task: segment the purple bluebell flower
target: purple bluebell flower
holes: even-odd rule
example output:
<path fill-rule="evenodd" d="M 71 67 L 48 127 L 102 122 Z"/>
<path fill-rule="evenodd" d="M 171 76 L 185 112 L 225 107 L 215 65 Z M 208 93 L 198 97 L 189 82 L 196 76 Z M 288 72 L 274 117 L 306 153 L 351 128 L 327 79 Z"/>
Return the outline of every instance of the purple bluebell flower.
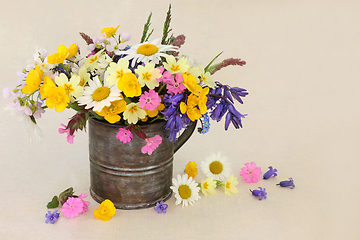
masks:
<path fill-rule="evenodd" d="M 271 166 L 269 166 L 269 170 L 263 175 L 263 179 L 267 179 L 271 177 L 273 175 L 274 177 L 277 176 L 277 169 L 276 169 Z"/>
<path fill-rule="evenodd" d="M 292 178 L 288 178 L 290 179 L 287 181 L 282 181 L 278 184 L 275 185 L 280 185 L 282 187 L 290 187 L 292 189 L 295 187 L 294 182 Z"/>
<path fill-rule="evenodd" d="M 166 109 L 161 112 L 163 113 L 167 122 L 165 126 L 165 129 L 170 130 L 168 138 L 170 141 L 174 142 L 176 141 L 177 133 L 185 127 L 184 120 L 180 111 L 180 103 L 183 98 L 184 98 L 184 94 L 171 95 L 167 94 L 166 94 L 163 99 L 164 100 L 165 108 Z"/>
<path fill-rule="evenodd" d="M 220 101 L 216 106 L 211 112 L 210 117 L 215 121 L 219 122 L 228 110 L 226 101 L 223 99 L 220 100 Z"/>
<path fill-rule="evenodd" d="M 236 129 L 237 129 L 240 127 L 242 127 L 241 118 L 245 118 L 246 115 L 244 115 L 237 111 L 233 105 L 229 103 L 228 106 L 228 110 L 229 110 L 226 116 L 225 123 L 225 130 L 229 130 L 228 129 L 230 122 L 233 124 Z"/>
<path fill-rule="evenodd" d="M 54 224 L 57 220 L 59 217 L 59 212 L 58 214 L 56 209 L 52 214 L 49 210 L 48 213 L 45 215 L 46 219 L 45 223 L 49 223 L 50 222 L 52 224 Z"/>
<path fill-rule="evenodd" d="M 166 203 L 165 205 L 163 201 L 159 202 L 161 203 L 156 203 L 156 207 L 155 205 L 154 209 L 157 210 L 158 213 L 162 213 L 160 212 L 166 213 L 166 210 L 168 206 Z"/>
<path fill-rule="evenodd" d="M 234 87 L 230 88 L 231 95 L 240 103 L 243 104 L 243 102 L 241 98 L 239 97 L 246 97 L 244 96 L 248 95 L 247 90 L 242 88 L 237 87 Z"/>
<path fill-rule="evenodd" d="M 260 190 L 250 190 L 251 193 L 252 191 L 252 195 L 257 196 L 261 197 L 259 199 L 259 200 L 266 199 L 267 197 L 266 189 L 264 188 L 259 187 Z"/>

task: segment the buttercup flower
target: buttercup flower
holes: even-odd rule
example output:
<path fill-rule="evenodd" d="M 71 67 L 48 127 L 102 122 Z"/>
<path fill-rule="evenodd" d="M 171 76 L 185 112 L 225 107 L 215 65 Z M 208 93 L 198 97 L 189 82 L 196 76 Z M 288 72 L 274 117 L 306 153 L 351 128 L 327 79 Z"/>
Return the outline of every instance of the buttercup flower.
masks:
<path fill-rule="evenodd" d="M 106 221 L 110 220 L 112 216 L 114 216 L 116 212 L 116 208 L 115 208 L 113 203 L 109 200 L 107 199 L 100 204 L 99 209 L 94 209 L 93 213 L 96 218 L 101 220 Z"/>
<path fill-rule="evenodd" d="M 163 201 L 159 202 L 161 203 L 156 203 L 156 206 L 154 208 L 158 213 L 162 213 L 160 212 L 166 213 L 166 209 L 168 208 L 168 205 L 163 203 L 165 202 Z"/>
<path fill-rule="evenodd" d="M 82 199 L 75 197 L 69 197 L 60 210 L 62 212 L 63 212 L 65 217 L 68 218 L 73 218 L 79 216 L 84 210 L 84 204 L 82 200 Z"/>
<path fill-rule="evenodd" d="M 22 92 L 25 94 L 28 94 L 33 92 L 38 89 L 41 83 L 42 79 L 43 73 L 39 66 L 37 64 L 34 69 L 30 70 L 26 78 L 26 85 L 22 88 Z"/>
<path fill-rule="evenodd" d="M 133 97 L 140 96 L 141 94 L 141 86 L 138 81 L 135 74 L 134 74 L 130 72 L 128 73 L 124 73 L 117 83 L 117 85 L 118 89 L 122 91 L 127 97 Z"/>
<path fill-rule="evenodd" d="M 278 184 L 275 185 L 280 185 L 282 187 L 290 187 L 292 190 L 295 186 L 294 182 L 292 178 L 289 178 L 289 181 L 282 181 Z"/>
<path fill-rule="evenodd" d="M 64 62 L 68 57 L 70 53 L 69 52 L 68 48 L 64 45 L 60 45 L 58 48 L 58 52 L 48 56 L 47 59 L 49 64 L 59 64 Z"/>
<path fill-rule="evenodd" d="M 127 143 L 131 141 L 133 137 L 133 135 L 130 130 L 125 129 L 123 128 L 119 128 L 119 132 L 117 133 L 116 138 L 120 140 L 123 143 Z"/>
<path fill-rule="evenodd" d="M 101 32 L 101 33 L 105 34 L 107 38 L 109 38 L 114 35 L 116 34 L 116 32 L 120 25 L 119 24 L 116 28 L 112 27 L 107 27 L 102 29 Z"/>
<path fill-rule="evenodd" d="M 277 169 L 274 168 L 274 170 L 272 166 L 269 166 L 269 170 L 263 175 L 263 179 L 267 179 L 269 178 L 273 175 L 274 177 L 277 176 Z"/>
<path fill-rule="evenodd" d="M 192 161 L 191 161 L 186 165 L 185 169 L 185 173 L 189 176 L 187 177 L 192 177 L 193 179 L 198 175 L 197 166 L 196 162 Z"/>
<path fill-rule="evenodd" d="M 50 222 L 52 224 L 54 224 L 57 220 L 59 217 L 59 213 L 57 211 L 56 209 L 52 214 L 49 210 L 48 213 L 45 215 L 46 219 L 45 223 L 49 223 Z"/>
<path fill-rule="evenodd" d="M 157 43 L 161 40 L 158 38 L 154 40 L 150 42 L 146 42 L 138 44 L 131 46 L 131 48 L 125 51 L 116 51 L 114 52 L 118 55 L 126 54 L 127 55 L 123 58 L 129 60 L 133 59 L 132 62 L 132 67 L 134 67 L 136 63 L 137 63 L 141 62 L 145 64 L 149 62 L 156 64 L 160 63 L 161 57 L 165 57 L 168 56 L 165 52 L 172 51 L 178 51 L 178 47 L 177 47 L 170 45 L 162 45 Z"/>
<path fill-rule="evenodd" d="M 71 135 L 70 133 L 70 129 L 66 129 L 67 126 L 63 124 L 60 125 L 64 128 L 59 128 L 58 130 L 60 134 L 66 133 L 67 135 L 67 142 L 71 144 L 73 144 L 73 140 L 75 136 L 76 135 Z"/>
<path fill-rule="evenodd" d="M 226 157 L 222 157 L 220 151 L 219 153 L 211 155 L 201 162 L 201 168 L 204 174 L 208 177 L 213 177 L 214 180 L 224 180 L 228 178 L 230 176 L 231 166 Z"/>
<path fill-rule="evenodd" d="M 214 194 L 215 192 L 216 185 L 216 181 L 214 181 L 212 177 L 210 177 L 206 179 L 201 181 L 201 190 L 204 195 L 207 196 L 208 192 L 210 194 Z"/>
<path fill-rule="evenodd" d="M 161 144 L 162 140 L 162 139 L 159 135 L 155 135 L 155 136 L 151 138 L 145 138 L 146 144 L 141 150 L 141 151 L 143 154 L 148 153 L 146 154 L 151 155 L 156 148 Z"/>
<path fill-rule="evenodd" d="M 103 116 L 108 122 L 113 124 L 114 123 L 118 122 L 121 118 L 119 114 L 125 111 L 126 109 L 126 103 L 123 99 L 121 100 L 112 101 L 110 106 L 104 106 L 100 112 L 96 112 L 101 116 Z"/>
<path fill-rule="evenodd" d="M 250 163 L 245 163 L 245 167 L 241 168 L 240 174 L 243 178 L 244 181 L 246 181 L 246 183 L 256 183 L 260 180 L 262 172 L 261 173 L 261 168 L 256 166 L 256 163 L 252 162 Z"/>
<path fill-rule="evenodd" d="M 172 180 L 173 184 L 174 185 L 170 187 L 173 191 L 175 195 L 176 200 L 175 205 L 182 203 L 182 207 L 186 207 L 190 204 L 192 206 L 195 201 L 200 199 L 200 197 L 198 193 L 200 189 L 195 182 L 192 177 L 188 178 L 187 174 L 182 175 L 178 174 L 176 180 L 174 177 Z"/>
<path fill-rule="evenodd" d="M 69 97 L 66 94 L 66 92 L 64 88 L 62 87 L 55 87 L 48 90 L 48 97 L 46 101 L 46 103 L 47 107 L 52 108 L 56 107 L 55 108 L 56 113 L 57 112 L 61 112 L 65 110 L 66 107 L 70 101 Z"/>
<path fill-rule="evenodd" d="M 238 191 L 236 187 L 236 186 L 238 183 L 237 178 L 232 175 L 230 175 L 225 184 L 225 195 L 226 193 L 229 197 L 230 196 L 232 192 L 232 194 L 236 194 Z"/>
<path fill-rule="evenodd" d="M 252 193 L 252 195 L 257 196 L 261 197 L 259 199 L 259 200 L 266 199 L 267 197 L 266 189 L 264 188 L 259 187 L 260 190 L 250 190 Z"/>
<path fill-rule="evenodd" d="M 117 85 L 117 83 L 122 77 L 125 73 L 131 73 L 131 71 L 129 68 L 129 61 L 125 59 L 121 58 L 117 63 L 113 62 L 110 63 L 108 68 L 107 69 L 107 73 L 109 74 L 106 80 L 108 82 L 109 86 L 116 85 Z"/>

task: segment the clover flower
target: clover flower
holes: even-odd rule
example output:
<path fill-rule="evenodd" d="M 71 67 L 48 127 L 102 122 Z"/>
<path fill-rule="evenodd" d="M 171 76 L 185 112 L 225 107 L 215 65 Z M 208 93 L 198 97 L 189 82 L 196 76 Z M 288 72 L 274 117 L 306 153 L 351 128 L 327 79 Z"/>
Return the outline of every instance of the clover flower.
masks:
<path fill-rule="evenodd" d="M 160 212 L 166 213 L 166 208 L 167 210 L 168 206 L 166 203 L 165 205 L 163 199 L 160 203 L 156 203 L 156 206 L 154 208 L 158 213 L 162 213 Z"/>
<path fill-rule="evenodd" d="M 245 163 L 245 167 L 241 168 L 240 174 L 243 178 L 243 180 L 247 183 L 256 183 L 260 180 L 261 176 L 261 168 L 256 166 L 256 163 L 252 162 L 248 163 Z"/>
<path fill-rule="evenodd" d="M 271 177 L 273 175 L 274 177 L 277 176 L 277 169 L 276 169 L 271 166 L 269 166 L 269 170 L 263 175 L 263 179 L 267 179 Z"/>
<path fill-rule="evenodd" d="M 282 181 L 278 184 L 275 185 L 280 185 L 282 187 L 290 187 L 292 189 L 295 187 L 294 182 L 292 178 L 288 178 L 290 179 L 287 181 Z"/>
<path fill-rule="evenodd" d="M 57 211 L 56 209 L 52 214 L 49 210 L 48 213 L 45 215 L 46 219 L 45 223 L 49 223 L 50 222 L 52 224 L 54 224 L 57 220 L 59 217 L 59 213 Z"/>
<path fill-rule="evenodd" d="M 251 193 L 252 191 L 252 195 L 257 196 L 261 197 L 259 199 L 259 200 L 266 199 L 267 197 L 266 189 L 264 188 L 259 187 L 260 190 L 250 190 Z"/>

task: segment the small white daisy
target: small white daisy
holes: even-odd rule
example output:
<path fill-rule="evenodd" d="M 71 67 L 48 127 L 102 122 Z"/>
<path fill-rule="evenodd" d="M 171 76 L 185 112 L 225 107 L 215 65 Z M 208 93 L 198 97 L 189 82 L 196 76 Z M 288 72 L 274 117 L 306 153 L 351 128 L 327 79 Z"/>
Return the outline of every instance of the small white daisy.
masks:
<path fill-rule="evenodd" d="M 86 105 L 85 109 L 87 109 L 94 108 L 91 110 L 95 111 L 100 112 L 104 106 L 110 106 L 113 101 L 117 100 L 121 100 L 120 93 L 120 91 L 115 85 L 110 87 L 105 83 L 104 87 L 98 78 L 88 81 L 89 86 L 85 87 L 83 93 L 83 95 L 77 100 L 80 106 L 81 105 Z"/>
<path fill-rule="evenodd" d="M 214 153 L 201 162 L 201 168 L 203 172 L 207 177 L 211 177 L 215 180 L 225 181 L 230 175 L 231 169 L 231 164 L 228 162 L 226 157 L 221 157 L 221 153 L 220 152 L 216 154 L 214 154 Z"/>
<path fill-rule="evenodd" d="M 173 186 L 169 187 L 174 191 L 176 200 L 175 205 L 182 203 L 182 207 L 186 207 L 190 204 L 191 205 L 193 205 L 194 201 L 199 200 L 200 198 L 199 193 L 200 187 L 198 187 L 196 182 L 195 182 L 191 176 L 189 179 L 187 174 L 182 175 L 178 174 L 176 180 L 174 177 L 172 180 Z"/>
<path fill-rule="evenodd" d="M 165 57 L 169 55 L 164 52 L 173 51 L 178 51 L 178 47 L 170 45 L 162 45 L 157 43 L 161 40 L 158 38 L 154 40 L 150 42 L 146 42 L 138 44 L 131 46 L 129 50 L 123 51 L 115 51 L 115 54 L 120 55 L 125 54 L 127 55 L 123 58 L 129 60 L 133 59 L 131 66 L 134 67 L 136 62 L 141 62 L 145 64 L 149 62 L 156 64 L 160 63 L 161 57 Z"/>

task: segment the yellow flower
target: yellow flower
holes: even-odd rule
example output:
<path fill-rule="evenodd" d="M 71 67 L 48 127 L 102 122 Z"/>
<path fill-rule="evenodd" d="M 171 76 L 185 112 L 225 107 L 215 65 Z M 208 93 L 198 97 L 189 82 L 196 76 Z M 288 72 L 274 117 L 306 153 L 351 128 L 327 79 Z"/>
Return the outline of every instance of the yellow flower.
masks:
<path fill-rule="evenodd" d="M 133 97 L 140 96 L 141 94 L 141 87 L 135 74 L 134 74 L 130 72 L 128 73 L 124 73 L 122 77 L 117 83 L 118 89 L 122 91 L 127 97 Z"/>
<path fill-rule="evenodd" d="M 40 85 L 42 80 L 43 72 L 37 64 L 35 67 L 35 69 L 30 70 L 27 77 L 26 78 L 26 85 L 22 88 L 22 92 L 25 94 L 29 94 L 32 93 L 39 88 Z"/>
<path fill-rule="evenodd" d="M 198 104 L 201 114 L 205 114 L 207 111 L 206 102 L 207 104 L 207 95 L 209 92 L 209 88 L 207 87 L 205 88 L 201 91 L 199 95 Z"/>
<path fill-rule="evenodd" d="M 50 108 L 54 108 L 55 106 L 55 111 L 57 112 L 61 112 L 65 110 L 66 107 L 70 101 L 68 95 L 67 97 L 66 92 L 64 88 L 62 87 L 55 87 L 48 90 L 48 97 L 46 101 L 46 105 Z"/>
<path fill-rule="evenodd" d="M 125 73 L 131 73 L 131 71 L 129 68 L 129 61 L 125 59 L 121 58 L 117 63 L 113 62 L 110 63 L 109 66 L 106 71 L 109 74 L 106 80 L 109 84 L 111 86 L 117 84 L 118 80 L 120 80 Z"/>
<path fill-rule="evenodd" d="M 113 124 L 114 123 L 118 122 L 121 118 L 119 115 L 120 113 L 125 111 L 126 109 L 126 104 L 125 100 L 118 100 L 111 102 L 111 104 L 109 107 L 105 106 L 104 106 L 100 112 L 97 112 L 99 115 L 104 117 L 108 122 Z"/>
<path fill-rule="evenodd" d="M 165 107 L 165 105 L 161 103 L 162 104 L 159 104 L 157 108 L 152 111 L 149 109 L 144 109 L 146 112 L 148 117 L 153 117 L 157 116 L 159 111 L 162 111 Z"/>
<path fill-rule="evenodd" d="M 106 34 L 106 37 L 109 38 L 114 35 L 116 34 L 116 32 L 120 25 L 116 27 L 117 28 L 111 27 L 103 28 L 101 31 L 101 33 Z"/>
<path fill-rule="evenodd" d="M 201 117 L 201 113 L 199 109 L 196 107 L 198 103 L 198 97 L 193 94 L 192 94 L 188 97 L 187 101 L 187 105 L 183 102 L 180 103 L 180 110 L 182 114 L 188 113 L 187 114 L 191 121 L 194 121 L 200 118 Z"/>
<path fill-rule="evenodd" d="M 145 85 L 150 89 L 154 89 L 154 88 L 159 86 L 159 81 L 156 79 L 161 77 L 160 70 L 157 68 L 155 68 L 155 64 L 151 63 L 148 63 L 144 66 L 146 67 L 139 65 L 138 67 L 135 71 L 135 73 L 139 75 L 138 82 L 140 83 L 141 87 L 144 87 Z"/>
<path fill-rule="evenodd" d="M 236 186 L 238 183 L 237 178 L 232 175 L 227 179 L 227 182 L 225 184 L 225 195 L 226 193 L 229 197 L 231 194 L 231 193 L 236 194 L 238 192 L 238 188 L 237 190 Z"/>
<path fill-rule="evenodd" d="M 114 216 L 116 212 L 116 208 L 115 208 L 113 203 L 109 200 L 107 199 L 100 204 L 99 209 L 94 209 L 93 213 L 96 218 L 101 220 L 106 221 L 110 220 L 112 216 Z"/>
<path fill-rule="evenodd" d="M 188 178 L 192 177 L 193 178 L 198 175 L 197 166 L 196 162 L 195 161 L 191 161 L 186 165 L 185 170 L 185 172 L 188 176 Z"/>
<path fill-rule="evenodd" d="M 184 79 L 184 83 L 183 83 L 186 88 L 191 92 L 197 96 L 199 95 L 202 90 L 203 90 L 201 86 L 197 84 L 197 80 L 193 75 L 189 74 L 184 74 L 182 75 Z"/>
<path fill-rule="evenodd" d="M 44 81 L 40 88 L 40 90 L 41 100 L 42 100 L 48 97 L 48 92 L 51 88 L 55 88 L 56 86 L 54 82 L 50 77 L 46 75 L 44 78 Z"/>
<path fill-rule="evenodd" d="M 190 69 L 190 64 L 186 58 L 184 57 L 182 57 L 177 61 L 174 56 L 170 55 L 166 56 L 166 62 L 163 62 L 163 65 L 165 69 L 171 72 L 171 74 L 182 74 L 186 72 Z"/>
<path fill-rule="evenodd" d="M 201 190 L 204 195 L 207 196 L 208 192 L 210 194 L 214 194 L 215 192 L 216 185 L 216 181 L 215 180 L 214 181 L 212 177 L 208 177 L 206 180 L 202 180 L 201 183 Z"/>
<path fill-rule="evenodd" d="M 132 102 L 126 106 L 126 109 L 123 114 L 125 120 L 127 120 L 129 124 L 136 124 L 139 118 L 143 120 L 146 116 L 146 112 L 140 107 L 139 103 L 134 103 Z"/>
<path fill-rule="evenodd" d="M 99 64 L 98 64 L 100 60 L 105 59 L 105 56 L 103 55 L 102 54 L 104 50 L 102 50 L 93 55 L 89 56 L 84 59 L 83 62 L 83 66 L 91 70 L 92 71 L 99 68 Z"/>
<path fill-rule="evenodd" d="M 65 45 L 60 45 L 58 48 L 58 52 L 48 56 L 47 59 L 48 63 L 51 64 L 58 64 L 63 63 L 65 59 L 67 59 L 70 53 L 69 52 L 69 51 Z"/>
<path fill-rule="evenodd" d="M 77 54 L 78 50 L 78 45 L 75 43 L 71 45 L 68 50 L 69 54 L 67 58 L 69 58 L 73 57 Z"/>

